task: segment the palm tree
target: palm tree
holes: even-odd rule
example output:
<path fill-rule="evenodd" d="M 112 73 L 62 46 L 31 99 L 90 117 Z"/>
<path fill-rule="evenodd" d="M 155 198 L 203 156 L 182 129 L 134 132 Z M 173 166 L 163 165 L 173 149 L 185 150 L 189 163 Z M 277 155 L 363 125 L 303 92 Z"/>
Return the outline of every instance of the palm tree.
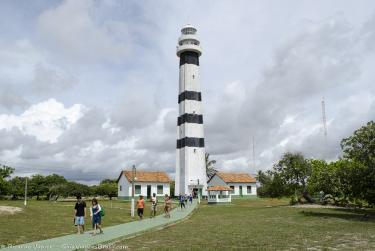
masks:
<path fill-rule="evenodd" d="M 216 164 L 216 160 L 209 160 L 209 153 L 206 153 L 205 155 L 206 171 L 207 178 L 209 179 L 215 175 L 218 171 L 215 169 L 214 165 Z"/>

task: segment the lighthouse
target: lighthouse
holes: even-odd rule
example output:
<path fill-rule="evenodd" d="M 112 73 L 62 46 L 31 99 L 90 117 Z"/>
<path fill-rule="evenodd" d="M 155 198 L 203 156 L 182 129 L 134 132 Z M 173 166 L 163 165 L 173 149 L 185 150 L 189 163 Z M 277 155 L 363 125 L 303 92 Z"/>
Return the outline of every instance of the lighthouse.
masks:
<path fill-rule="evenodd" d="M 181 29 L 181 35 L 178 40 L 177 55 L 180 59 L 179 64 L 179 93 L 178 97 L 179 111 L 179 115 L 177 121 L 177 138 L 176 161 L 175 195 L 186 194 L 207 195 L 207 183 L 205 161 L 205 147 L 202 108 L 202 98 L 200 85 L 199 62 L 199 58 L 202 54 L 202 50 L 197 35 L 197 30 L 193 26 L 188 24 Z"/>

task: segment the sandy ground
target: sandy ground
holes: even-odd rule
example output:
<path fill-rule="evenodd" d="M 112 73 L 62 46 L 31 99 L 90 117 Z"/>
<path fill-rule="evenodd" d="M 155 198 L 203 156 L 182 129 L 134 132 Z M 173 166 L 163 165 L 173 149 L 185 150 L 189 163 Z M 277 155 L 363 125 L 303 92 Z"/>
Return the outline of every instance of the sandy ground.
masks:
<path fill-rule="evenodd" d="M 0 215 L 7 214 L 14 214 L 22 211 L 23 209 L 18 207 L 4 206 L 0 206 Z"/>
<path fill-rule="evenodd" d="M 336 209 L 337 208 L 341 208 L 341 209 L 344 207 L 340 207 L 331 205 L 327 205 L 311 204 L 297 204 L 299 205 L 294 205 L 289 207 L 298 208 L 332 208 Z"/>

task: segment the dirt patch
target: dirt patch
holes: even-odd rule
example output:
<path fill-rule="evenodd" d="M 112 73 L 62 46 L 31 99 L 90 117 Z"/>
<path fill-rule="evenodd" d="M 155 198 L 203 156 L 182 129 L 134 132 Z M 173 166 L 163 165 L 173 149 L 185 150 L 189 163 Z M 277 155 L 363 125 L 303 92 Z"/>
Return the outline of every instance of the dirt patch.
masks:
<path fill-rule="evenodd" d="M 0 206 L 0 215 L 11 214 L 11 215 L 21 212 L 23 209 L 19 207 L 5 206 Z"/>
<path fill-rule="evenodd" d="M 326 205 L 312 204 L 297 204 L 299 205 L 294 205 L 289 207 L 298 208 L 321 208 L 336 209 L 340 208 L 341 209 L 345 209 L 345 207 L 342 207 L 330 205 Z"/>

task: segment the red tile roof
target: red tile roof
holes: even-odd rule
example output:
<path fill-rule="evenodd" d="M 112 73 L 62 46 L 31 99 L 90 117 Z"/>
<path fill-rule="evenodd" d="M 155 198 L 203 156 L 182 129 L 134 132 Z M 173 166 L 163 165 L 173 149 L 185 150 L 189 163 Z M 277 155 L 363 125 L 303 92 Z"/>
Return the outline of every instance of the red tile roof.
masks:
<path fill-rule="evenodd" d="M 207 191 L 232 191 L 233 189 L 229 187 L 225 186 L 211 186 L 209 187 L 208 187 Z"/>
<path fill-rule="evenodd" d="M 227 183 L 255 183 L 256 181 L 256 179 L 248 174 L 244 173 L 228 173 L 218 172 L 217 175 Z"/>
<path fill-rule="evenodd" d="M 158 171 L 154 172 L 144 171 L 136 171 L 136 182 L 151 182 L 164 183 L 168 183 L 171 181 L 166 172 Z M 122 171 L 121 175 L 120 173 L 120 178 L 123 174 L 124 175 L 130 183 L 132 180 L 132 171 Z"/>

